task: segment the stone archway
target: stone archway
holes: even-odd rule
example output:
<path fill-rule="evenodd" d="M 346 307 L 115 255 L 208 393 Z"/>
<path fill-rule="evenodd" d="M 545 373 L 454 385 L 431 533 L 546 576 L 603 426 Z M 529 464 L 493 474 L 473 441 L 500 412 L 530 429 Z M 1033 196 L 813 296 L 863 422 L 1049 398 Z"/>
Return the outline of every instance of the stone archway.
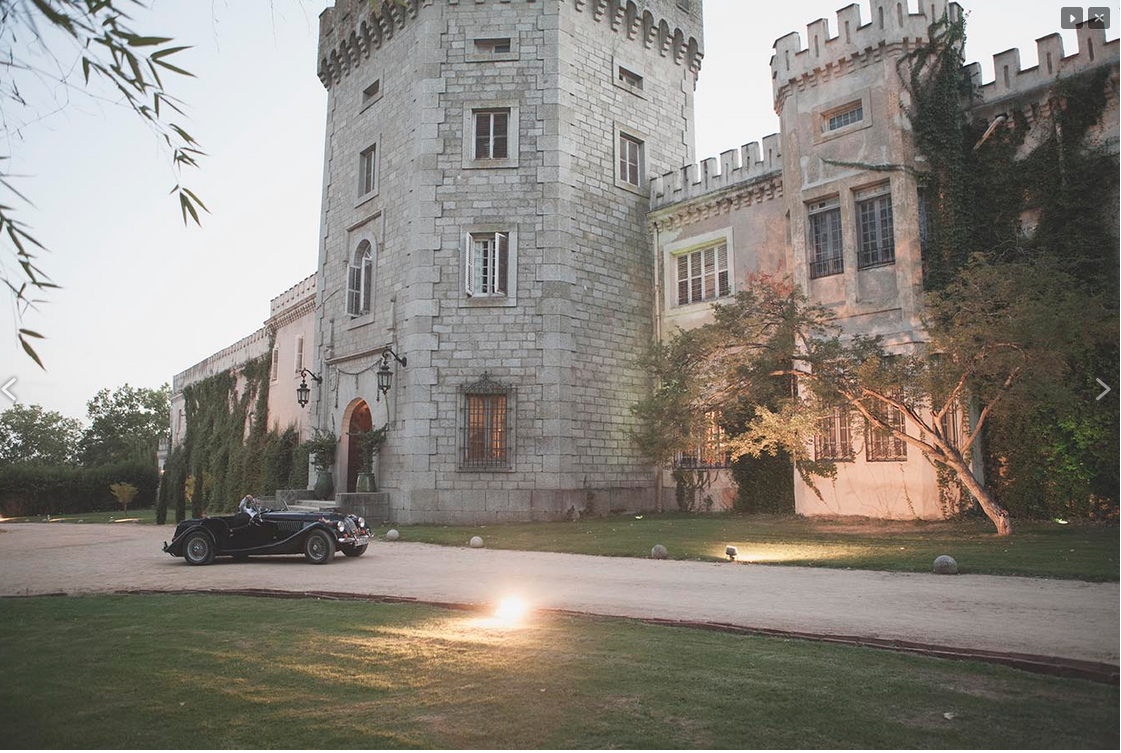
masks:
<path fill-rule="evenodd" d="M 357 478 L 361 467 L 361 457 L 360 444 L 354 435 L 371 431 L 373 427 L 372 415 L 370 407 L 366 401 L 359 399 L 351 407 L 348 411 L 349 417 L 344 423 L 344 428 L 347 451 L 345 455 L 346 469 L 345 477 L 346 481 L 345 490 L 348 494 L 356 491 Z"/>

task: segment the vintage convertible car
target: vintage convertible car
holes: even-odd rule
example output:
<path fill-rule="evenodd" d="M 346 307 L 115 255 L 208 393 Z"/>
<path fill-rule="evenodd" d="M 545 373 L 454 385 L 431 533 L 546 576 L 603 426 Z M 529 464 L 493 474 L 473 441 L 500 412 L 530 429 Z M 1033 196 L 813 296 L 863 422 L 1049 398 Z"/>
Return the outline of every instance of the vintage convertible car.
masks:
<path fill-rule="evenodd" d="M 254 515 L 244 512 L 232 515 L 185 520 L 178 524 L 172 542 L 163 544 L 163 550 L 172 556 L 183 557 L 190 565 L 208 565 L 218 556 L 232 556 L 235 560 L 260 555 L 303 554 L 313 565 L 330 563 L 338 549 L 350 557 L 359 557 L 366 551 L 370 536 L 365 520 L 359 516 L 327 513 L 280 511 L 266 509 Z"/>

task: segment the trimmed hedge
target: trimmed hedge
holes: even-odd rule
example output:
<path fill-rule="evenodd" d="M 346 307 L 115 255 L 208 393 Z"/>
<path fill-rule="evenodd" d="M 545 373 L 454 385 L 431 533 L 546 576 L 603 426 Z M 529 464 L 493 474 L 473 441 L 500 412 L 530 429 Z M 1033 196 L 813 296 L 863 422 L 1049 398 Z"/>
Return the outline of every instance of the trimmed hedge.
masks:
<path fill-rule="evenodd" d="M 109 489 L 111 483 L 125 482 L 135 485 L 141 491 L 129 507 L 138 508 L 151 507 L 155 502 L 158 480 L 158 471 L 147 462 L 135 461 L 93 467 L 29 464 L 7 464 L 0 466 L 0 515 L 7 517 L 34 515 L 59 514 L 118 509 L 119 505 Z"/>

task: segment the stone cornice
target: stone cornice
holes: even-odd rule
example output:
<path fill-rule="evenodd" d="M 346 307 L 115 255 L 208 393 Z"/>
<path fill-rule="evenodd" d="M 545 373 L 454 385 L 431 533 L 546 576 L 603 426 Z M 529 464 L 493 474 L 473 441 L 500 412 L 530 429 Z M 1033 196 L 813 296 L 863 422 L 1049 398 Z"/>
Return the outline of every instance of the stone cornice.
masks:
<path fill-rule="evenodd" d="M 782 171 L 777 170 L 772 172 L 732 186 L 714 191 L 708 194 L 661 208 L 648 214 L 647 221 L 651 230 L 662 231 L 674 229 L 749 206 L 782 197 L 783 193 Z"/>

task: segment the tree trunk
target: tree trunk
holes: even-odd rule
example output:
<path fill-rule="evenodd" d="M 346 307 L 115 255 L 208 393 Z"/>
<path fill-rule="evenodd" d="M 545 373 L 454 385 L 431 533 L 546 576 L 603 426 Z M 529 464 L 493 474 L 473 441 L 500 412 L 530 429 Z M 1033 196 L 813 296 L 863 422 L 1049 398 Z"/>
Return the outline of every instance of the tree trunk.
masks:
<path fill-rule="evenodd" d="M 984 487 L 977 480 L 964 462 L 952 461 L 947 464 L 955 471 L 959 479 L 978 502 L 986 515 L 992 522 L 996 528 L 998 535 L 1004 536 L 1012 535 L 1012 525 L 1009 513 L 998 504 Z"/>

